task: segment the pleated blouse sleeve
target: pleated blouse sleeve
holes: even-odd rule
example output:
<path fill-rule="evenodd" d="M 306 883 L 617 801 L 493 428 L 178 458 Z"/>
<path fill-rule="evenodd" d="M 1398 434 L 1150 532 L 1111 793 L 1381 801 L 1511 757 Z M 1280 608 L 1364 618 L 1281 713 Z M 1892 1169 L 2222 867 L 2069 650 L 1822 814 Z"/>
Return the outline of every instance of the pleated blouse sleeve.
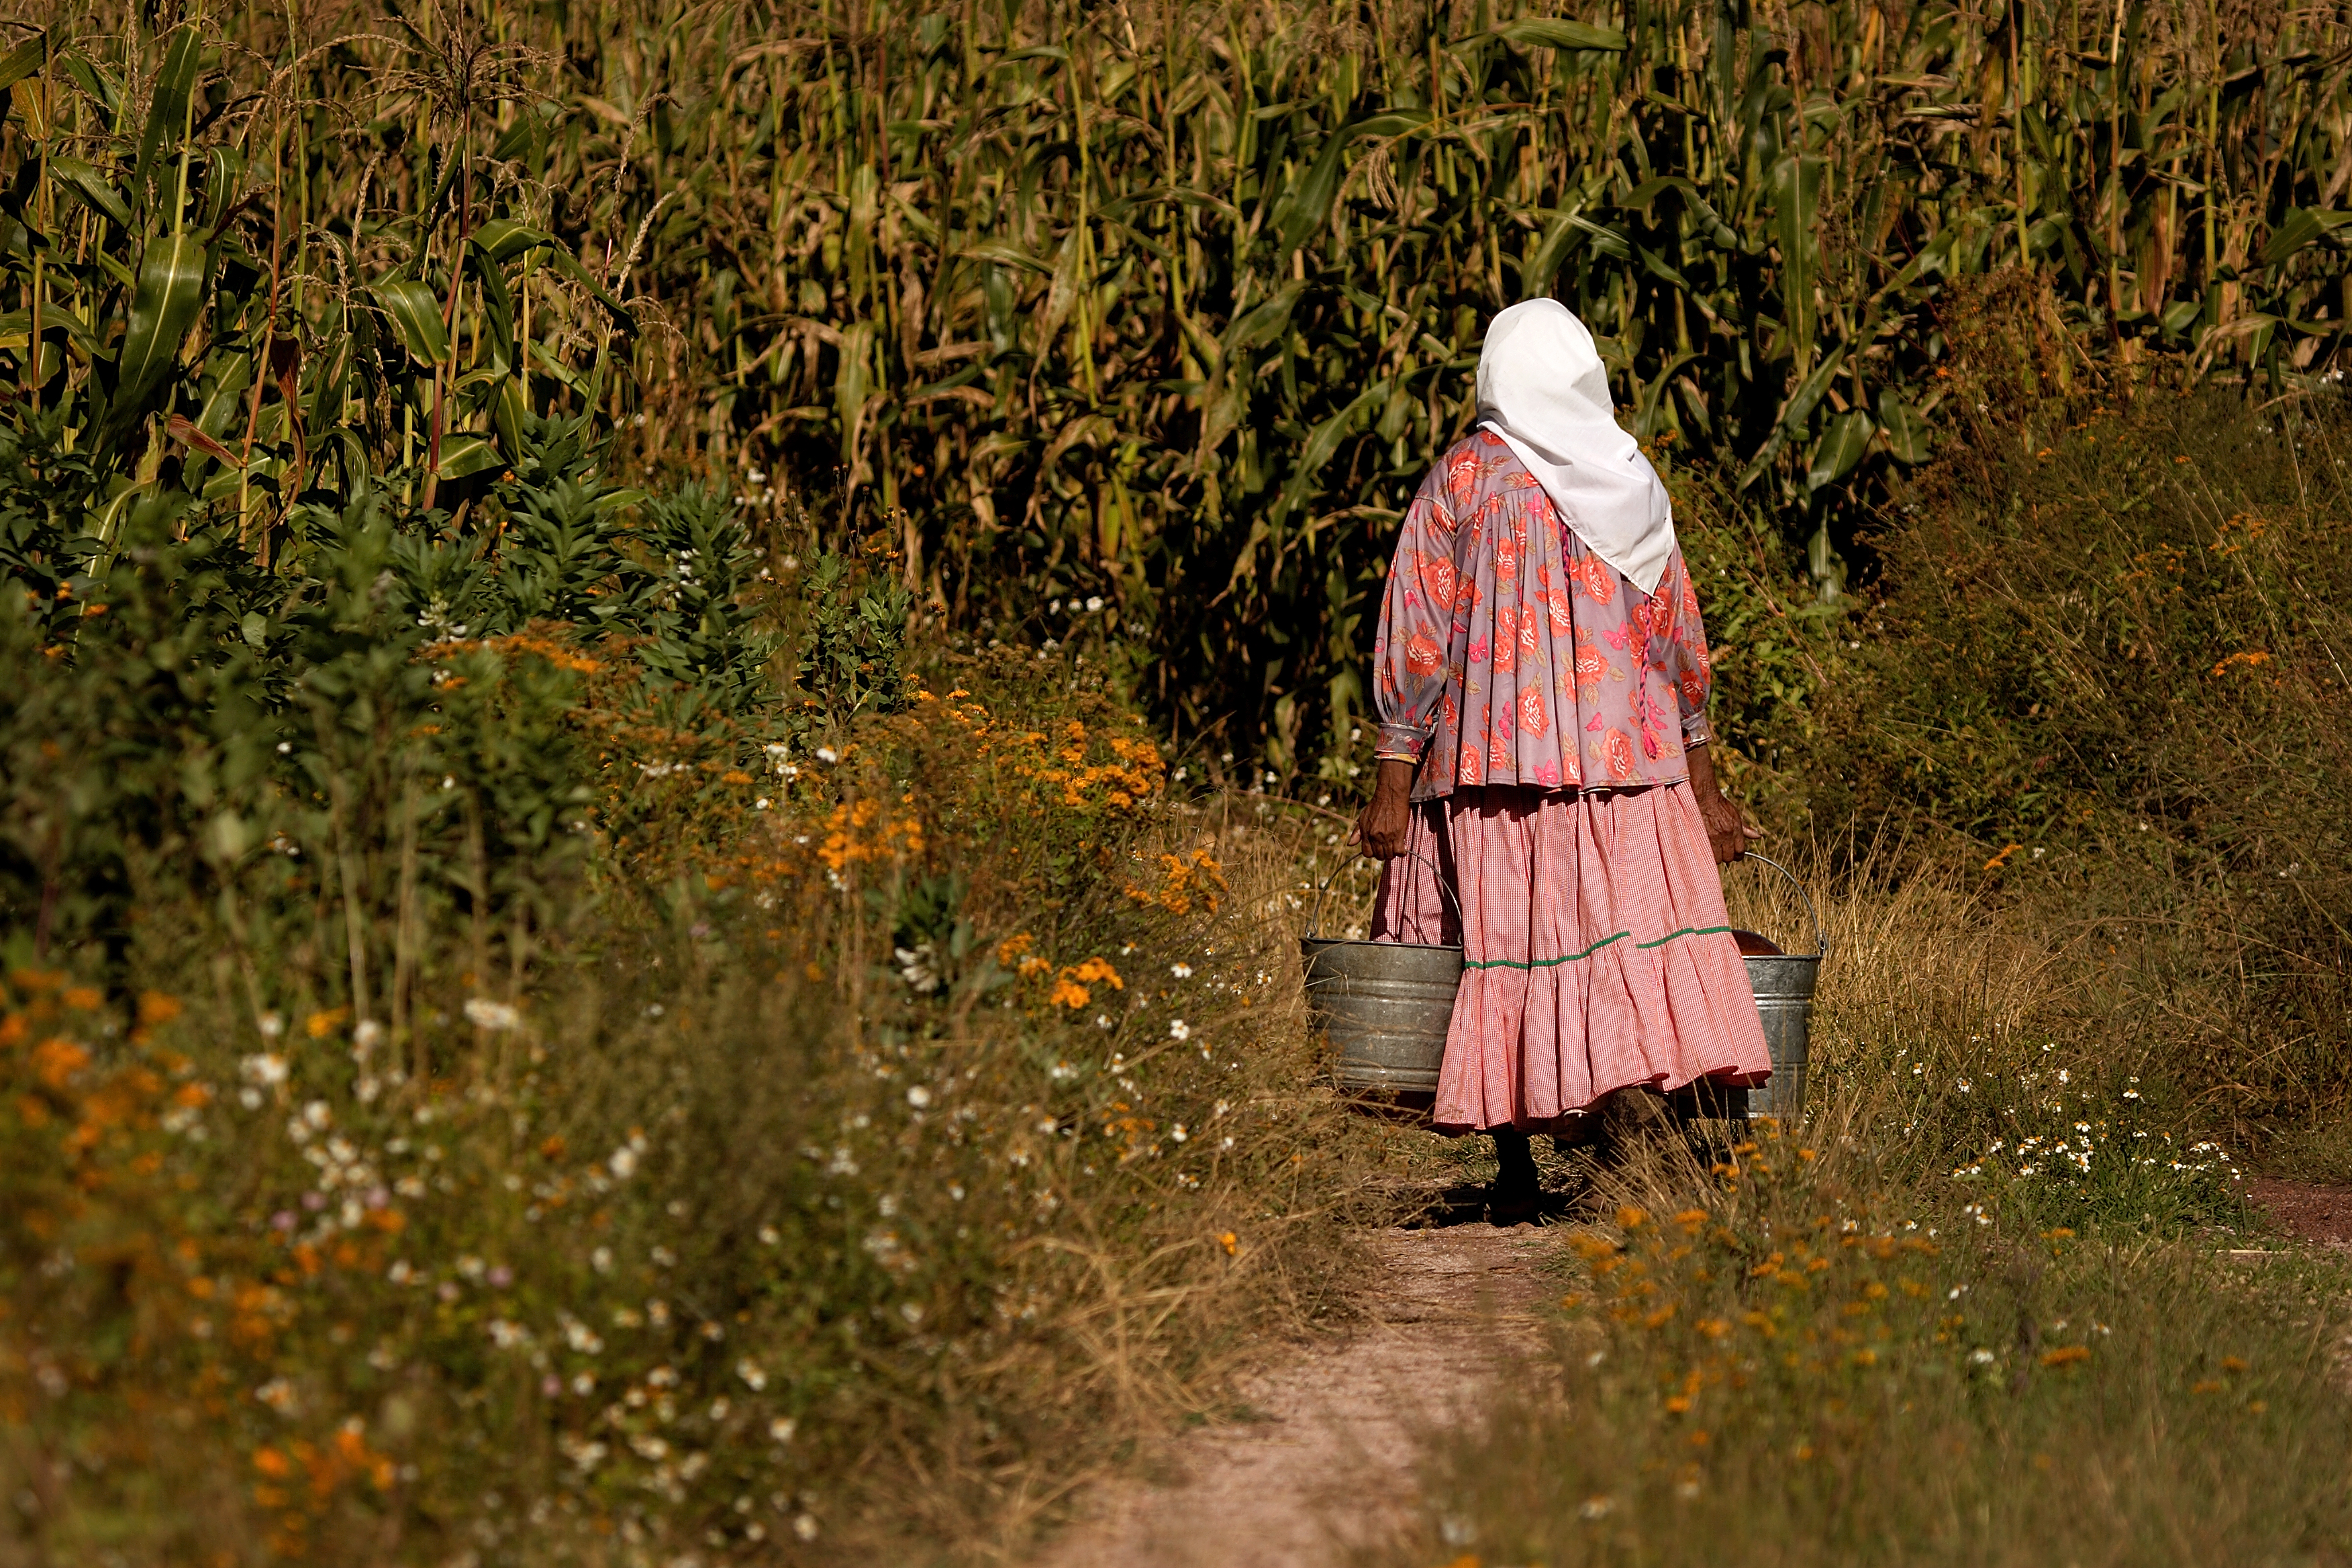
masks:
<path fill-rule="evenodd" d="M 1439 730 L 1450 676 L 1449 659 L 1458 575 L 1454 552 L 1458 522 L 1448 504 L 1442 464 L 1423 483 L 1406 513 L 1390 568 L 1374 649 L 1375 706 L 1380 721 L 1375 757 L 1419 763 Z"/>

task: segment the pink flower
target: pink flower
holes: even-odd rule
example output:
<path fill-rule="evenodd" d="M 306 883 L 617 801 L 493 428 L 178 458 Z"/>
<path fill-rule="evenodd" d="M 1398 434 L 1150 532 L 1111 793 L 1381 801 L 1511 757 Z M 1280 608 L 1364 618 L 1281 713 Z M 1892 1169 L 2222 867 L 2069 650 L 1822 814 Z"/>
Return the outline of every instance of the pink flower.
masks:
<path fill-rule="evenodd" d="M 1540 689 L 1531 686 L 1520 690 L 1517 702 L 1519 728 L 1530 736 L 1542 736 L 1549 729 L 1549 719 Z"/>

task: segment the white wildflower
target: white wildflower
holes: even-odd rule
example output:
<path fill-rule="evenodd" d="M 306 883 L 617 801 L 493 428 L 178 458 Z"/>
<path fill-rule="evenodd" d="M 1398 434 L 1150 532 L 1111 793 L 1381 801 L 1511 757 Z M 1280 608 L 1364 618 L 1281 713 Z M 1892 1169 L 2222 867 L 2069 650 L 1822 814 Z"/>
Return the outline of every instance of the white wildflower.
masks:
<path fill-rule="evenodd" d="M 494 1031 L 504 1031 L 515 1029 L 521 1020 L 516 1008 L 509 1005 L 480 997 L 473 997 L 464 1004 L 463 1011 L 469 1022 L 483 1029 Z"/>
<path fill-rule="evenodd" d="M 919 994 L 929 994 L 940 989 L 941 982 L 932 944 L 925 942 L 911 950 L 904 947 L 895 949 L 895 957 L 899 967 L 902 980 Z"/>

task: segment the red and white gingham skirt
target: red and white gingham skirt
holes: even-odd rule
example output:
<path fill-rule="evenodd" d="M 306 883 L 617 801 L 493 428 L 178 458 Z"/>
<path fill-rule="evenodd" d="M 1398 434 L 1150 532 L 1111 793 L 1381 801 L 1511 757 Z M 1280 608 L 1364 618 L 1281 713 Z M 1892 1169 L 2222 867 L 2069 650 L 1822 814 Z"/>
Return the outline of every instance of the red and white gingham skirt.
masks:
<path fill-rule="evenodd" d="M 1440 1131 L 1554 1127 L 1617 1089 L 1638 1084 L 1673 1090 L 1705 1076 L 1751 1088 L 1769 1077 L 1769 1056 L 1699 810 L 1686 783 L 1590 794 L 1514 788 L 1467 789 L 1414 805 L 1406 854 L 1387 863 L 1370 929 L 1372 941 L 1462 944 L 1465 961 L 1432 1117 Z M 1459 894 L 1460 920 L 1441 889 L 1440 878 Z"/>

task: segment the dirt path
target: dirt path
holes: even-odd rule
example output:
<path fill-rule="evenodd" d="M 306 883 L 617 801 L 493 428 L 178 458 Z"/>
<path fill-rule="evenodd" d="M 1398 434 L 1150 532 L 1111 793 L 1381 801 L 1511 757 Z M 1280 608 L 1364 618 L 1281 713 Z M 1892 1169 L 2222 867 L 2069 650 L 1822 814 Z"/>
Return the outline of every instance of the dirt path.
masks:
<path fill-rule="evenodd" d="M 1563 1227 L 1497 1229 L 1484 1223 L 1379 1233 L 1364 1324 L 1339 1342 L 1310 1348 L 1242 1382 L 1241 1395 L 1258 1419 L 1193 1429 L 1171 1440 L 1143 1478 L 1108 1482 L 1036 1562 L 1044 1568 L 1317 1568 L 1393 1535 L 1412 1509 L 1416 1447 L 1427 1434 L 1474 1422 L 1493 1380 L 1543 1349 L 1537 1309 L 1556 1289 L 1544 1264 L 1566 1235 Z"/>
<path fill-rule="evenodd" d="M 2352 1186 L 2301 1182 L 2258 1176 L 2248 1178 L 2245 1184 L 2247 1197 L 2285 1232 L 2303 1240 L 2337 1247 L 2352 1246 Z"/>

